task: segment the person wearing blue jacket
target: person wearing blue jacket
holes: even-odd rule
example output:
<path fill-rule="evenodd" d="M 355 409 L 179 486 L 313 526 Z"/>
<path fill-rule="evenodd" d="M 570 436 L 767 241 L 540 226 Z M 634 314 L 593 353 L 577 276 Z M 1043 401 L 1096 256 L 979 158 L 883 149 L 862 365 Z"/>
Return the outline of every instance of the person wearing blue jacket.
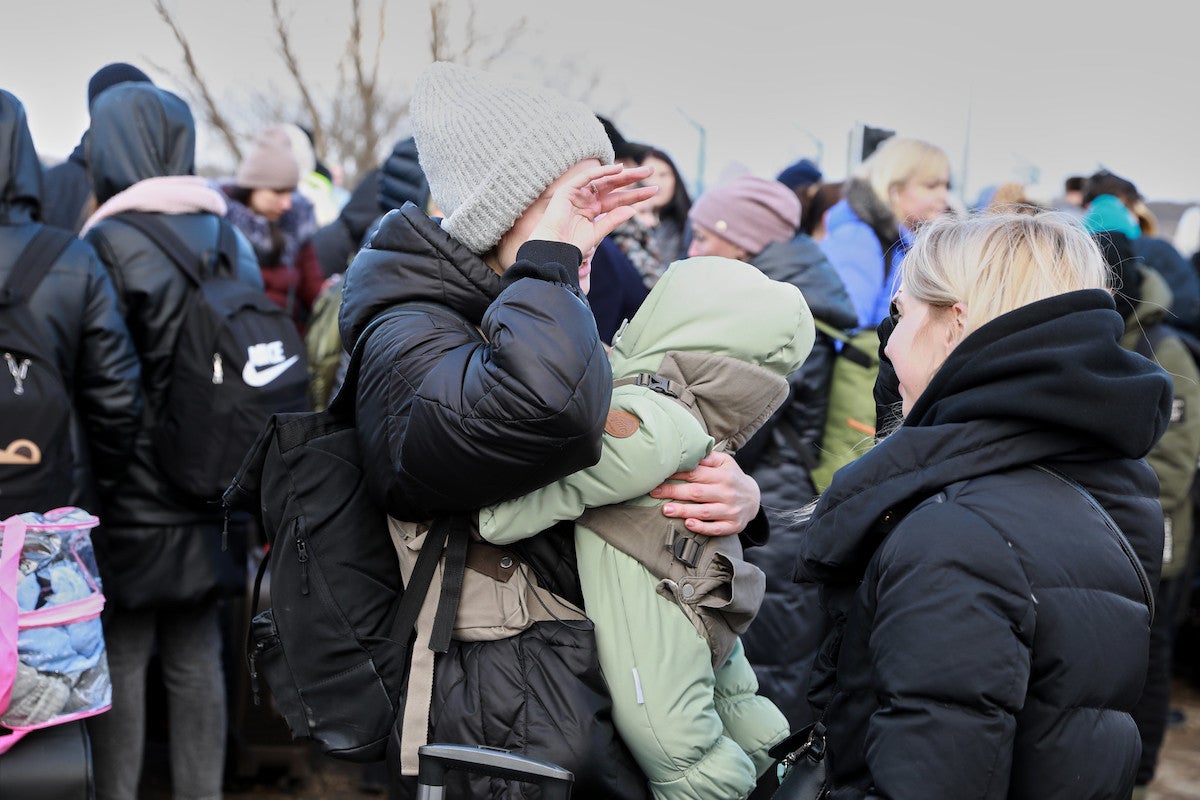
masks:
<path fill-rule="evenodd" d="M 874 327 L 887 316 L 899 265 L 912 242 L 913 231 L 922 224 L 941 215 L 947 211 L 950 176 L 949 160 L 945 152 L 935 145 L 918 139 L 892 137 L 881 145 L 846 183 L 842 199 L 830 209 L 826 220 L 827 234 L 820 242 L 821 248 L 840 276 L 857 310 L 859 328 Z"/>

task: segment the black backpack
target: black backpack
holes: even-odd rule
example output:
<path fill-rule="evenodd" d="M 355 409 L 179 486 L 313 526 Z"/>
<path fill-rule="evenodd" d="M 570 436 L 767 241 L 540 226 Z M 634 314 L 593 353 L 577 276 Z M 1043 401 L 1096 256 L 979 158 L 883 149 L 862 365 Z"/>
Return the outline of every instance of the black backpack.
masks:
<path fill-rule="evenodd" d="M 259 677 L 264 678 L 293 738 L 312 740 L 322 751 L 335 758 L 363 762 L 383 760 L 394 721 L 401 710 L 408 672 L 410 645 L 418 615 L 445 545 L 446 550 L 441 597 L 430 647 L 443 653 L 448 648 L 470 535 L 469 521 L 461 517 L 437 520 L 431 528 L 408 584 L 404 586 L 385 511 L 373 501 L 366 488 L 354 419 L 355 391 L 364 343 L 381 323 L 404 313 L 433 313 L 474 329 L 469 322 L 445 307 L 413 302 L 400 305 L 373 320 L 356 342 L 344 383 L 324 411 L 272 415 L 223 497 L 227 515 L 236 509 L 258 515 L 270 547 L 256 575 L 247 640 L 247 659 L 256 701 Z M 256 614 L 264 573 L 269 569 L 271 607 Z"/>
<path fill-rule="evenodd" d="M 75 238 L 70 232 L 47 226 L 41 227 L 17 258 L 0 292 L 0 352 L 7 381 L 0 376 L 0 519 L 28 511 L 41 512 L 67 504 L 71 493 L 73 465 L 70 438 L 72 402 L 49 343 L 41 338 L 26 304 L 60 255 Z"/>
<path fill-rule="evenodd" d="M 163 407 L 153 409 L 153 444 L 160 469 L 179 488 L 190 495 L 216 501 L 231 482 L 246 453 L 272 413 L 308 410 L 306 365 L 304 344 L 292 319 L 260 289 L 247 285 L 236 277 L 236 238 L 230 223 L 221 218 L 218 246 L 196 260 L 192 251 L 157 214 L 130 212 L 115 217 L 143 233 L 193 285 L 173 351 L 170 382 Z"/>

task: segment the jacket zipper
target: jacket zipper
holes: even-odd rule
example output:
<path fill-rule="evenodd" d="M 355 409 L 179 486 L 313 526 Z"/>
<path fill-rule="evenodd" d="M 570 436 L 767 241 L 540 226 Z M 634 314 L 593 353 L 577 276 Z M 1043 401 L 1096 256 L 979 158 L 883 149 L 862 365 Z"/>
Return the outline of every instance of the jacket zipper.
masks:
<path fill-rule="evenodd" d="M 309 558 L 306 540 L 304 536 L 303 524 L 298 517 L 296 523 L 295 544 L 301 571 L 301 591 L 303 595 L 307 596 L 309 592 L 308 570 L 307 565 Z"/>

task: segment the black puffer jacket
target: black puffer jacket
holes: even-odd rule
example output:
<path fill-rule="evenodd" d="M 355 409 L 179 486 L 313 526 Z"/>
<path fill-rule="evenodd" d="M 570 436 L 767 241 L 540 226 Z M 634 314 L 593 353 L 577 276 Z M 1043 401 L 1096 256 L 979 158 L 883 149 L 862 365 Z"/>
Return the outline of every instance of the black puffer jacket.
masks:
<path fill-rule="evenodd" d="M 533 241 L 520 248 L 517 262 L 501 277 L 410 202 L 386 216 L 346 273 L 340 321 L 343 341 L 355 343 L 371 319 L 397 304 L 418 300 L 452 308 L 481 329 L 488 342 L 436 312 L 403 316 L 383 323 L 366 341 L 356 395 L 356 414 L 367 484 L 394 517 L 412 520 L 465 511 L 522 494 L 596 462 L 611 391 L 611 370 L 589 309 L 577 285 L 581 253 L 570 245 Z M 599 673 L 591 624 L 584 622 L 540 623 L 510 638 L 486 642 L 452 642 L 450 651 L 438 659 L 431 734 L 437 739 L 500 746 L 573 766 L 583 782 L 574 793 L 581 798 L 645 798 L 645 781 L 612 726 L 610 701 Z M 582 604 L 572 537 L 568 529 L 548 531 L 511 548 L 538 576 L 540 585 L 577 604 Z M 489 795 L 466 789 L 474 797 L 537 797 L 495 781 Z"/>
<path fill-rule="evenodd" d="M 88 173 L 86 146 L 87 133 L 64 161 L 43 169 L 43 187 L 42 222 L 78 233 L 90 211 L 92 196 L 91 183 Z"/>
<path fill-rule="evenodd" d="M 748 657 L 759 680 L 761 692 L 779 706 L 795 731 L 812 720 L 807 698 L 807 669 L 825 632 L 815 589 L 793 583 L 791 554 L 796 551 L 798 533 L 787 517 L 817 496 L 808 472 L 822 440 L 835 353 L 833 340 L 818 331 L 813 349 L 801 368 L 789 376 L 790 393 L 784 405 L 736 455 L 740 464 L 760 485 L 762 506 L 770 523 L 772 537 L 768 546 L 747 551 L 746 557 L 767 574 L 766 595 L 755 621 L 742 638 Z M 770 278 L 798 286 L 816 318 L 838 329 L 853 329 L 858 318 L 840 278 L 813 238 L 802 234 L 790 241 L 771 244 L 751 262 Z"/>
<path fill-rule="evenodd" d="M 74 400 L 75 492 L 68 502 L 96 511 L 91 482 L 93 473 L 111 481 L 123 471 L 142 409 L 139 362 L 120 312 L 111 280 L 91 247 L 76 240 L 61 254 L 28 302 L 33 320 L 41 327 L 38 338 L 52 346 L 57 365 Z M 15 259 L 40 228 L 42 167 L 34 148 L 23 107 L 10 93 L 0 91 L 0 286 L 11 276 Z"/>
<path fill-rule="evenodd" d="M 825 710 L 834 798 L 1129 798 L 1141 744 L 1130 711 L 1141 692 L 1147 662 L 1149 625 L 1145 586 L 1133 563 L 1140 560 L 1149 584 L 1157 581 L 1164 532 L 1156 479 L 1143 458 L 1163 433 L 1171 411 L 1171 379 L 1153 363 L 1119 347 L 1123 324 L 1107 292 L 1089 289 L 1044 300 L 1004 315 L 971 334 L 954 350 L 915 404 L 903 426 L 839 474 L 820 500 L 801 544 L 798 577 L 819 582 L 836 626 L 818 660 L 821 677 L 813 702 Z M 1086 486 L 1121 528 L 1136 554 L 1127 552 L 1082 494 L 1059 479 L 1032 468 L 1040 463 Z"/>
<path fill-rule="evenodd" d="M 425 301 L 451 307 L 483 330 L 486 344 L 433 315 L 411 315 L 383 324 L 366 343 L 357 390 L 357 416 L 368 488 L 394 518 L 419 521 L 441 514 L 474 509 L 529 492 L 597 461 L 611 392 L 611 370 L 589 309 L 578 287 L 579 250 L 567 244 L 528 242 L 503 278 L 411 203 L 388 214 L 347 271 L 340 314 L 342 341 L 352 343 L 375 316 L 404 301 Z"/>
<path fill-rule="evenodd" d="M 140 181 L 161 176 L 189 175 L 193 172 L 194 130 L 190 111 L 179 97 L 143 83 L 115 86 L 96 102 L 91 131 L 91 163 L 98 200 L 101 204 Z M 165 400 L 172 363 L 172 355 L 191 284 L 146 236 L 115 218 L 102 219 L 84 233 L 111 274 L 140 360 L 147 412 L 161 408 Z M 221 508 L 180 494 L 161 472 L 155 460 L 147 421 L 143 419 L 134 438 L 134 450 L 124 477 L 105 497 L 105 523 L 117 527 L 170 526 L 220 522 Z M 164 216 L 176 236 L 195 249 L 195 259 L 217 245 L 220 217 L 211 213 L 189 213 Z M 244 282 L 262 287 L 256 256 L 248 242 L 239 233 L 238 275 Z"/>

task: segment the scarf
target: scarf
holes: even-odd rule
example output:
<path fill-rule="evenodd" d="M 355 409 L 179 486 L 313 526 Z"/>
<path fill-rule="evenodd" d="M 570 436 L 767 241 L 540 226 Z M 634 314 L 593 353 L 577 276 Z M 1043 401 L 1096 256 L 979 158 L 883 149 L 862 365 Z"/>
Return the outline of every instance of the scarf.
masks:
<path fill-rule="evenodd" d="M 103 219 L 127 211 L 153 212 L 173 215 L 206 212 L 224 216 L 226 212 L 226 203 L 222 194 L 211 188 L 204 178 L 197 176 L 161 176 L 141 180 L 108 199 L 88 219 L 80 231 L 81 236 Z"/>

